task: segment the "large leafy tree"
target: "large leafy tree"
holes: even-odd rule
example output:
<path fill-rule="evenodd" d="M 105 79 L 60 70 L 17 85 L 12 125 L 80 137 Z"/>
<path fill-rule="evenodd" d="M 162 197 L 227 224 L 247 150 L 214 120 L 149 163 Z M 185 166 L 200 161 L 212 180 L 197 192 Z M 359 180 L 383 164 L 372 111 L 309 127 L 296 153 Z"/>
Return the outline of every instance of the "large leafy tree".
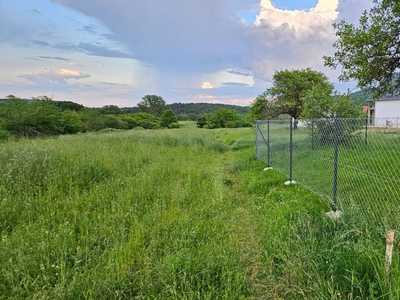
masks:
<path fill-rule="evenodd" d="M 327 76 L 321 72 L 318 72 L 309 68 L 305 69 L 297 70 L 287 70 L 276 71 L 273 77 L 273 86 L 266 90 L 266 95 L 275 99 L 276 99 L 276 105 L 278 105 L 282 113 L 286 113 L 297 120 L 302 113 L 304 101 L 306 94 L 313 89 L 318 89 L 318 93 L 321 95 L 328 95 L 332 94 L 333 86 L 328 80 Z"/>
<path fill-rule="evenodd" d="M 342 81 L 357 80 L 360 88 L 369 88 L 375 98 L 400 88 L 400 77 L 396 75 L 399 71 L 400 65 L 400 2 L 397 0 L 374 0 L 375 6 L 368 12 L 365 10 L 359 21 L 359 26 L 346 23 L 343 19 L 341 22 L 333 24 L 338 39 L 333 45 L 337 50 L 332 57 L 324 56 L 325 65 L 334 69 L 341 65 L 342 72 L 339 78 Z"/>
<path fill-rule="evenodd" d="M 147 95 L 142 98 L 142 101 L 138 103 L 139 110 L 142 112 L 148 113 L 154 116 L 159 117 L 160 117 L 164 110 L 168 109 L 167 108 L 165 100 L 161 97 L 156 95 Z"/>

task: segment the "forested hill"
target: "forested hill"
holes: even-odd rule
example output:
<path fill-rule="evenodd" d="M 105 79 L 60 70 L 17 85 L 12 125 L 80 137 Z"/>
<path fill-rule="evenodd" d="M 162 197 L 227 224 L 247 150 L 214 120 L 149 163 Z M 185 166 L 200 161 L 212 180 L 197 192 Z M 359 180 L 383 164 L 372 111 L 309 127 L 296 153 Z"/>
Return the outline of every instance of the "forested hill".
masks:
<path fill-rule="evenodd" d="M 224 104 L 199 103 L 174 103 L 167 105 L 173 110 L 176 115 L 188 115 L 193 114 L 198 116 L 209 113 L 214 113 L 220 109 L 235 110 L 237 114 L 247 114 L 249 110 L 249 106 L 244 106 L 246 107 L 241 106 Z M 121 109 L 125 111 L 125 112 L 132 113 L 140 111 L 138 107 L 126 107 Z"/>
<path fill-rule="evenodd" d="M 369 97 L 369 95 L 368 90 L 360 90 L 358 91 L 350 94 L 350 96 L 351 100 L 357 105 L 368 105 L 367 101 Z"/>
<path fill-rule="evenodd" d="M 174 103 L 169 105 L 171 107 L 175 114 L 179 115 L 180 114 L 191 114 L 189 113 L 197 114 L 214 113 L 220 109 L 235 110 L 239 114 L 247 114 L 249 110 L 249 107 L 238 106 L 234 105 L 222 104 L 198 103 Z"/>

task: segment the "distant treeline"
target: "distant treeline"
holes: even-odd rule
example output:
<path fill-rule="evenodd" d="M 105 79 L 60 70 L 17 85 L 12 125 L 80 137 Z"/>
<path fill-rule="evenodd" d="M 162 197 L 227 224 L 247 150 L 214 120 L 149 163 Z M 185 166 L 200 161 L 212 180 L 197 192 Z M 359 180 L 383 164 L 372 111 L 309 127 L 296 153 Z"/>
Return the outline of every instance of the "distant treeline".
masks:
<path fill-rule="evenodd" d="M 89 131 L 116 130 L 124 130 L 136 128 L 150 129 L 167 128 L 179 128 L 178 120 L 190 120 L 197 121 L 198 127 L 203 128 L 240 127 L 251 126 L 246 114 L 248 108 L 230 105 L 198 103 L 185 104 L 177 103 L 168 106 L 161 97 L 154 95 L 146 95 L 136 108 L 120 108 L 114 105 L 107 105 L 100 108 L 89 108 L 71 101 L 55 101 L 45 96 L 29 99 L 22 99 L 11 95 L 4 99 L 0 99 L 0 140 L 6 140 L 10 137 L 36 137 L 66 134 L 72 134 Z"/>
<path fill-rule="evenodd" d="M 172 104 L 167 104 L 168 107 L 170 107 L 179 120 L 190 120 L 197 121 L 199 117 L 203 116 L 205 114 L 212 114 L 216 112 L 221 109 L 230 110 L 234 110 L 238 115 L 244 115 L 248 114 L 249 110 L 249 106 L 242 106 L 223 104 L 199 103 L 174 103 Z M 129 113 L 136 113 L 140 111 L 139 107 L 125 107 L 121 108 L 124 112 Z"/>

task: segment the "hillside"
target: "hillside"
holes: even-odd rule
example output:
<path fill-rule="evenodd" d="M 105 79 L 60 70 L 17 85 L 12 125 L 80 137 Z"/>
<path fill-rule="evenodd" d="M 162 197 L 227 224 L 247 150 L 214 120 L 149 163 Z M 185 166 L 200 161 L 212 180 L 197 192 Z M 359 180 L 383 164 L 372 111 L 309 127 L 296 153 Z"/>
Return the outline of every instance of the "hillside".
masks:
<path fill-rule="evenodd" d="M 364 89 L 350 94 L 350 97 L 355 104 L 358 105 L 368 105 L 367 100 L 369 97 L 369 91 Z"/>

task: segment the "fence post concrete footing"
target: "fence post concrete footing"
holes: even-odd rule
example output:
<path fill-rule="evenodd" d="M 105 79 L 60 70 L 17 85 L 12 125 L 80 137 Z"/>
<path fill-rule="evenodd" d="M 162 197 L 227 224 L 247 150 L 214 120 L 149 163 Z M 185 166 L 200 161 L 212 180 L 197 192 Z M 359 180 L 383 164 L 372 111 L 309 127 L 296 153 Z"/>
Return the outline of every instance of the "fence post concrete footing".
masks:
<path fill-rule="evenodd" d="M 296 181 L 293 180 L 289 181 L 291 180 L 287 181 L 283 184 L 286 185 L 296 184 Z"/>
<path fill-rule="evenodd" d="M 390 267 L 390 266 L 392 262 L 392 258 L 393 250 L 394 239 L 395 231 L 393 230 L 389 230 L 387 233 L 386 253 L 386 258 L 385 269 L 388 274 Z"/>
<path fill-rule="evenodd" d="M 271 170 L 274 168 L 270 167 L 267 167 L 262 170 L 265 171 Z"/>
<path fill-rule="evenodd" d="M 340 218 L 340 217 L 342 213 L 341 211 L 337 210 L 336 211 L 332 211 L 325 213 L 326 216 L 333 220 L 335 220 L 339 218 Z"/>

